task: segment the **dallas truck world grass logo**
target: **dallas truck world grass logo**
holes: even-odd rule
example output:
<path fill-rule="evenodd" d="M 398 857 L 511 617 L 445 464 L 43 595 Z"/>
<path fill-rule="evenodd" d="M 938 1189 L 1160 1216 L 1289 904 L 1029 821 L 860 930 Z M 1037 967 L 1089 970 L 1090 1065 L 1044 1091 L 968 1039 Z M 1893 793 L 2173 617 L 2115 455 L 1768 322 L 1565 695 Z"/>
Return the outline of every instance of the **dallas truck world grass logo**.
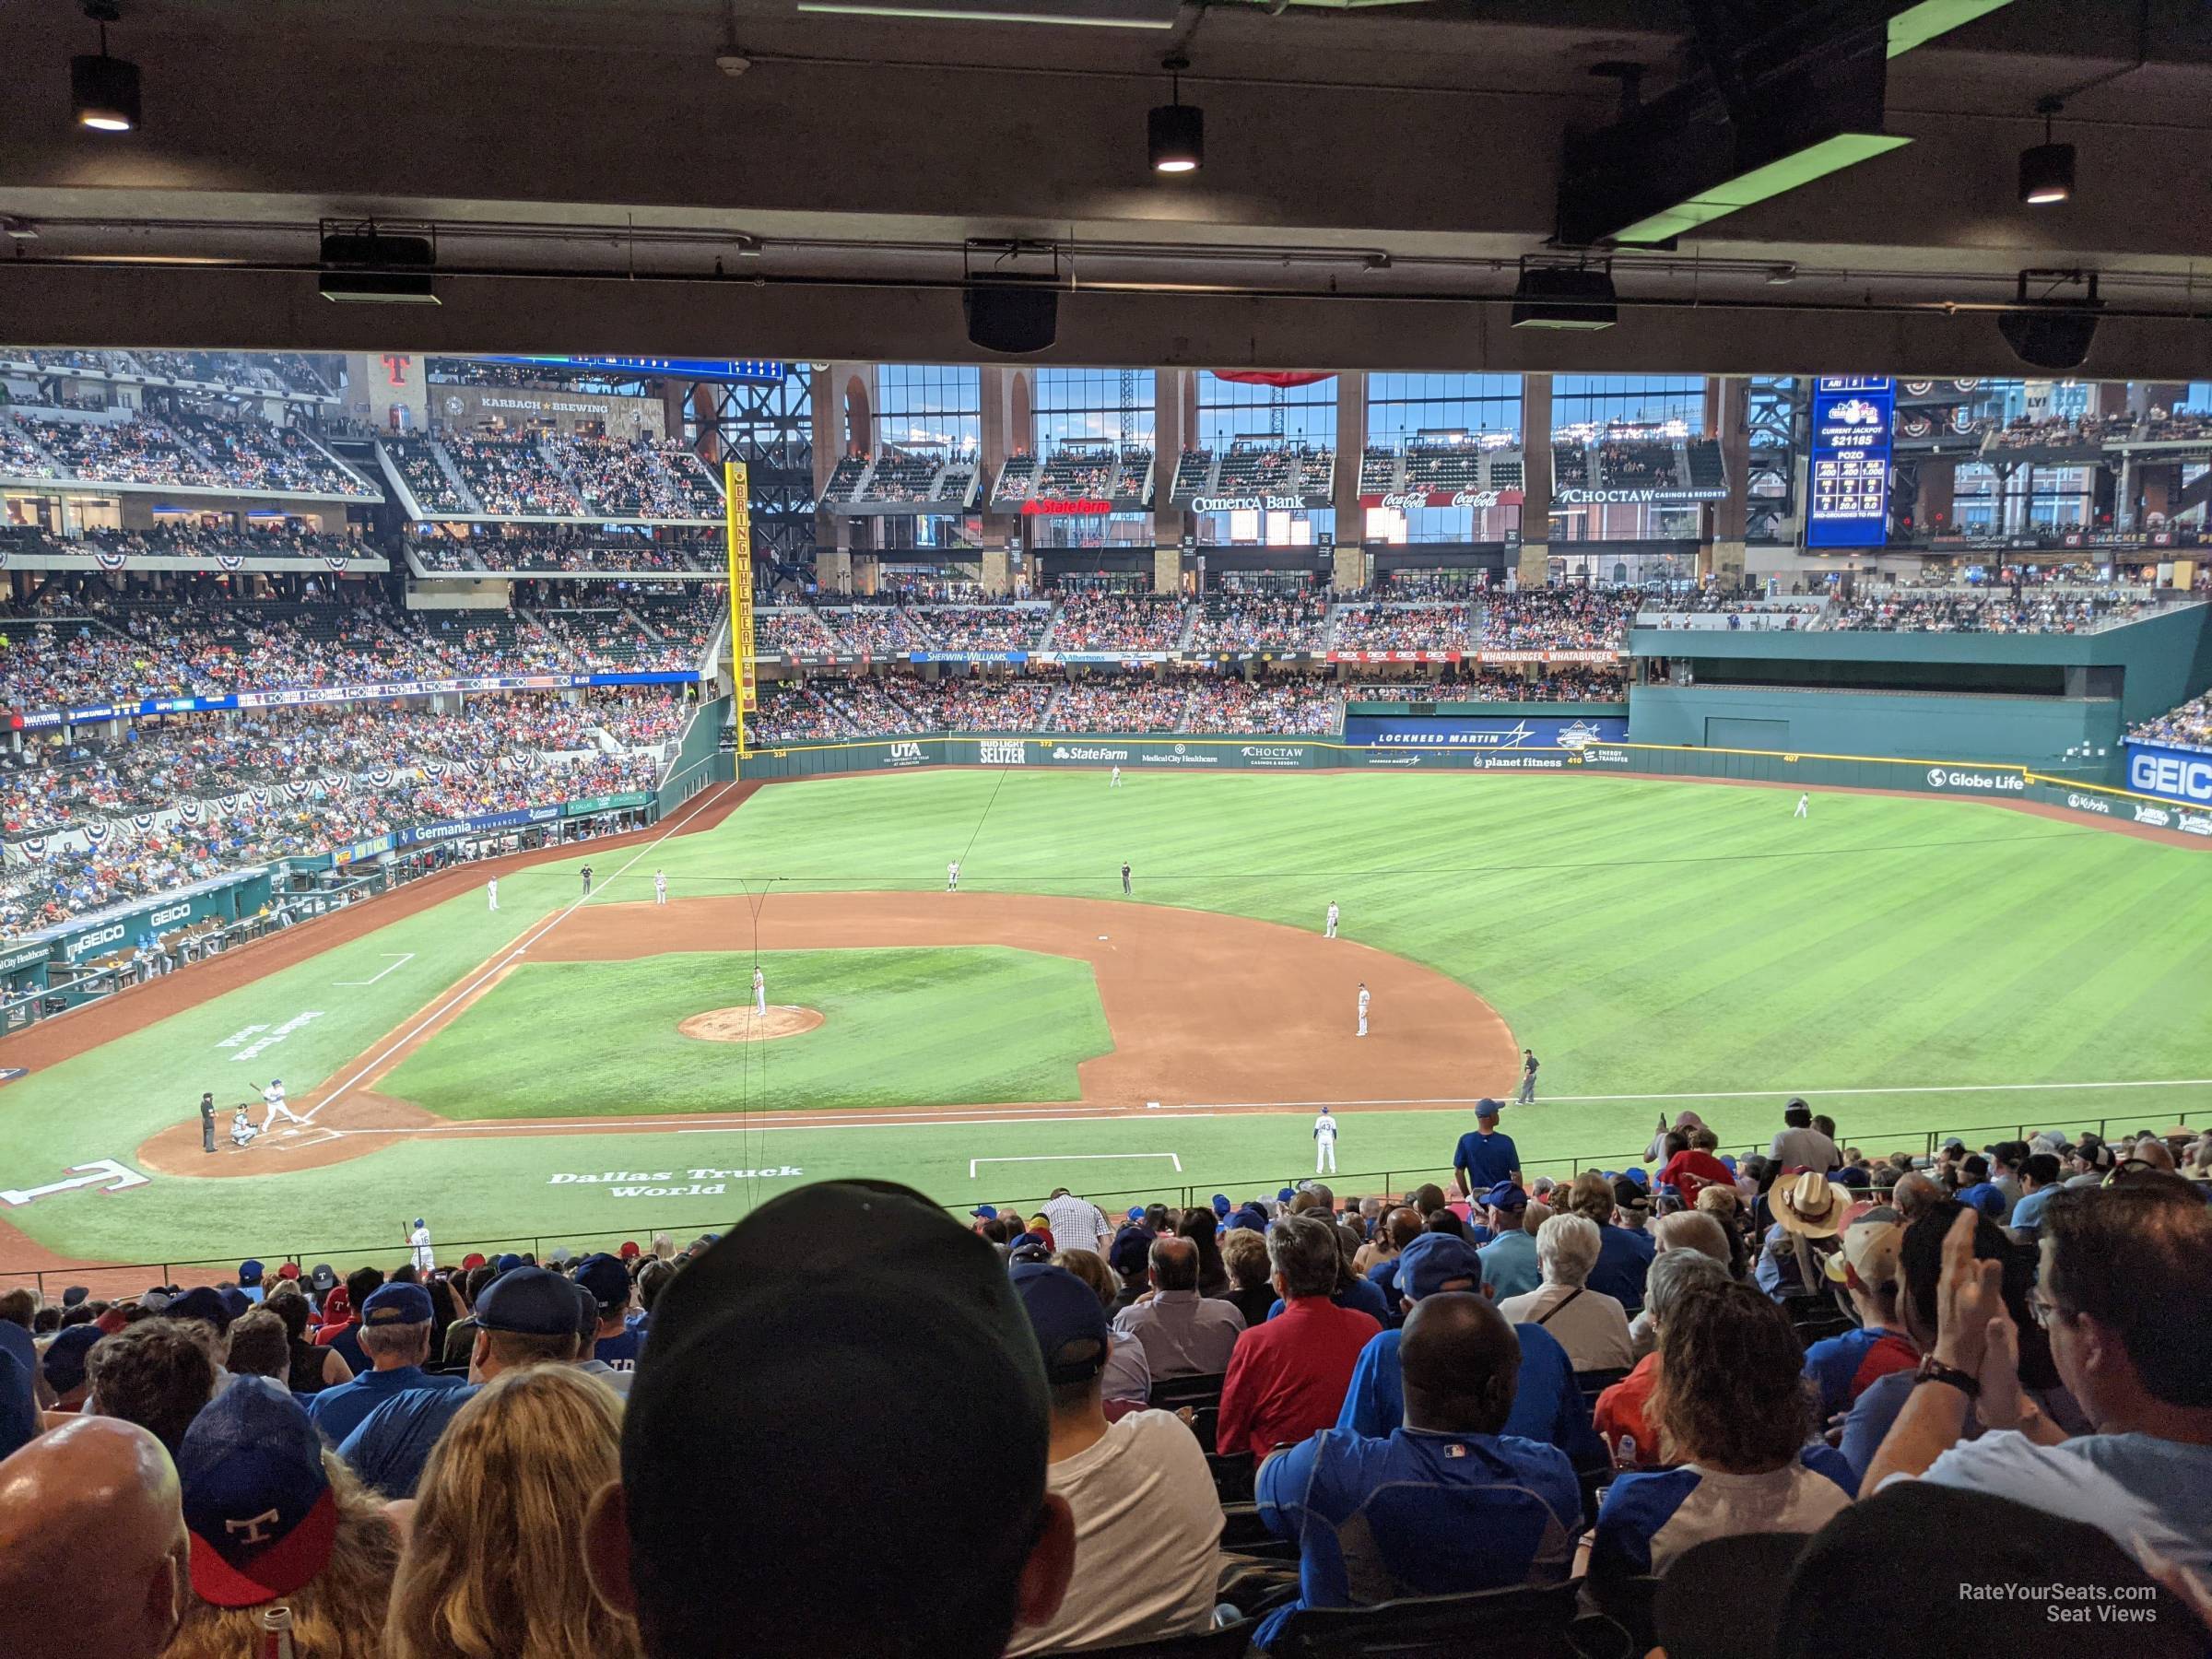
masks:
<path fill-rule="evenodd" d="M 618 1199 L 718 1195 L 725 1194 L 728 1182 L 759 1179 L 794 1180 L 805 1173 L 800 1167 L 786 1165 L 751 1169 L 695 1168 L 683 1171 L 645 1171 L 557 1172 L 547 1177 L 547 1184 L 605 1186 L 607 1196 Z"/>

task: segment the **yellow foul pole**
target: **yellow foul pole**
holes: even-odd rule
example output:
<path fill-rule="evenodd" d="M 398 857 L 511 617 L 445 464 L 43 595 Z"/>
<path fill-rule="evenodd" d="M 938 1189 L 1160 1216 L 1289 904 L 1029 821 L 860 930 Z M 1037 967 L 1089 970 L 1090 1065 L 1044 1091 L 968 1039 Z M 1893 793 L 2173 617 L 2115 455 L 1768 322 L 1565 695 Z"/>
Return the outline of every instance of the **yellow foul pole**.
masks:
<path fill-rule="evenodd" d="M 750 754 L 747 718 L 757 707 L 754 653 L 754 625 L 748 473 L 746 464 L 724 461 L 725 507 L 732 665 L 736 688 L 734 701 L 736 752 L 740 759 Z"/>

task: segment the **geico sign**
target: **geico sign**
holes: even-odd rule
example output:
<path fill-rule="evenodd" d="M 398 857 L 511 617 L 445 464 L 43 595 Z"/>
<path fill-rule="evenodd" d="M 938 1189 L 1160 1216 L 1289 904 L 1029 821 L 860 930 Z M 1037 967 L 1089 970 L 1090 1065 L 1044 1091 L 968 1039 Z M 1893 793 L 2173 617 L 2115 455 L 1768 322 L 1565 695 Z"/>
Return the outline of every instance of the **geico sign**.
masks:
<path fill-rule="evenodd" d="M 153 912 L 147 918 L 149 926 L 158 928 L 189 917 L 192 908 L 190 901 L 174 904 Z"/>
<path fill-rule="evenodd" d="M 2181 756 L 2138 752 L 2130 758 L 2129 784 L 2136 790 L 2193 801 L 2212 801 L 2212 759 L 2189 759 Z"/>
<path fill-rule="evenodd" d="M 2016 774 L 1988 774 L 1937 768 L 1930 768 L 1926 781 L 1932 789 L 1953 788 L 2001 792 L 2020 792 L 2026 789 L 2026 777 Z"/>

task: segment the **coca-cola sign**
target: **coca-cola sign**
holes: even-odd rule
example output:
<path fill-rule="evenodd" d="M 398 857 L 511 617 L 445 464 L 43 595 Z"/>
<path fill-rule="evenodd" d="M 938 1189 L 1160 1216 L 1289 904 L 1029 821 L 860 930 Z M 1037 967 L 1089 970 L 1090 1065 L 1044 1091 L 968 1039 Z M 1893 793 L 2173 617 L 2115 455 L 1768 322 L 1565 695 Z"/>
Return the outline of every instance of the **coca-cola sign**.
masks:
<path fill-rule="evenodd" d="M 1519 489 L 1417 489 L 1360 496 L 1362 509 L 1381 509 L 1404 512 L 1421 508 L 1441 508 L 1478 510 L 1522 505 L 1523 494 Z"/>

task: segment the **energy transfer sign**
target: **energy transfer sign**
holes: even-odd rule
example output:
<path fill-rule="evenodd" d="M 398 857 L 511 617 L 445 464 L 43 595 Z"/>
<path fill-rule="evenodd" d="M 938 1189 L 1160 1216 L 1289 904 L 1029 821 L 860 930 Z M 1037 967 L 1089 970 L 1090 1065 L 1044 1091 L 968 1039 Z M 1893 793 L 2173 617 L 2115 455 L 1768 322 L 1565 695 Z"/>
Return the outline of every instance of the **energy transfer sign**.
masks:
<path fill-rule="evenodd" d="M 1810 495 L 1806 529 L 1806 546 L 1814 547 L 1877 547 L 1885 543 L 1894 397 L 1893 382 L 1888 377 L 1818 377 L 1813 393 Z"/>

